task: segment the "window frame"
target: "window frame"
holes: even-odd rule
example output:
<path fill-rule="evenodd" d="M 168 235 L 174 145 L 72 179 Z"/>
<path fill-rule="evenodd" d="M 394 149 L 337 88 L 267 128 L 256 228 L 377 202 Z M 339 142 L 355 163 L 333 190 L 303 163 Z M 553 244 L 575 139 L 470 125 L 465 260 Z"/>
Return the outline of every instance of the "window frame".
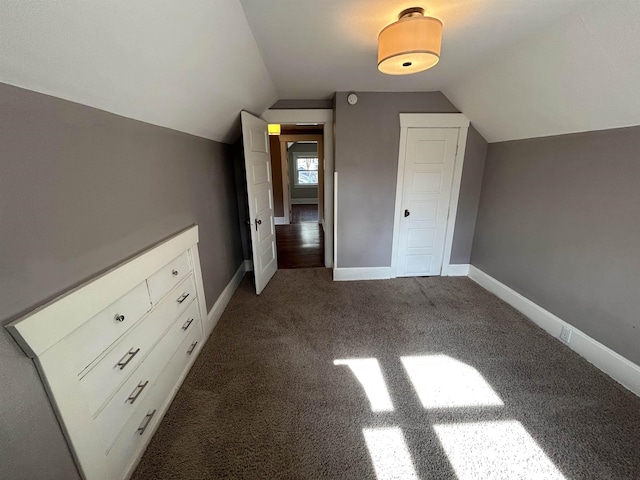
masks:
<path fill-rule="evenodd" d="M 293 160 L 294 182 L 293 184 L 295 188 L 317 188 L 319 185 L 319 177 L 320 173 L 319 171 L 320 167 L 319 156 L 317 152 L 293 152 Z M 317 160 L 318 164 L 316 170 L 298 170 L 298 165 L 297 163 L 299 158 L 313 158 Z M 318 181 L 312 184 L 310 183 L 300 183 L 298 172 L 312 172 L 314 171 L 318 173 Z"/>

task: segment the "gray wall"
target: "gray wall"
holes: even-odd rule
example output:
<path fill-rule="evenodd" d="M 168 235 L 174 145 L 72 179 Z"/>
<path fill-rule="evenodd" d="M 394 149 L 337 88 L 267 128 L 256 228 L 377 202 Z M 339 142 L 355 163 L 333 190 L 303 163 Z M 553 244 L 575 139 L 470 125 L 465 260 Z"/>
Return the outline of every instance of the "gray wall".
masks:
<path fill-rule="evenodd" d="M 194 223 L 200 226 L 200 252 L 208 308 L 212 305 L 243 259 L 233 165 L 230 146 L 110 114 L 102 111 L 6 85 L 0 84 L 0 322 L 4 325 L 14 318 L 62 292 Z M 0 329 L 0 477 L 14 479 L 71 479 L 78 478 L 73 462 L 33 364 L 18 348 L 5 330 Z"/>
<path fill-rule="evenodd" d="M 333 108 L 333 99 L 283 99 L 278 101 L 269 108 L 272 109 L 329 109 Z"/>
<path fill-rule="evenodd" d="M 358 103 L 352 106 L 348 104 L 346 98 L 349 92 L 337 92 L 335 105 L 335 167 L 338 174 L 338 212 L 336 221 L 338 232 L 337 246 L 338 250 L 337 267 L 371 267 L 391 265 L 392 243 L 400 132 L 399 113 L 459 113 L 458 109 L 440 92 L 381 93 L 369 92 L 358 92 Z M 454 262 L 468 263 L 482 176 L 485 142 L 476 131 L 470 131 L 463 175 L 463 180 L 451 258 Z"/>
<path fill-rule="evenodd" d="M 318 199 L 318 187 L 295 187 L 295 164 L 293 154 L 302 152 L 313 153 L 317 153 L 318 149 L 317 144 L 294 143 L 288 150 L 289 177 L 290 179 L 290 194 L 292 199 L 309 198 Z"/>
<path fill-rule="evenodd" d="M 635 363 L 640 365 L 640 253 L 640 127 L 628 128 L 492 144 L 489 146 L 471 263 Z"/>
<path fill-rule="evenodd" d="M 238 218 L 240 229 L 242 248 L 243 254 L 243 258 L 248 260 L 252 259 L 251 242 L 250 238 L 251 234 L 249 223 L 249 213 L 248 194 L 246 178 L 246 172 L 242 138 L 232 145 L 232 151 L 236 188 L 236 192 L 239 216 Z"/>
<path fill-rule="evenodd" d="M 472 246 L 481 192 L 484 168 L 488 145 L 485 140 L 472 125 L 468 131 L 458 207 L 456 217 L 456 222 L 451 257 L 451 264 L 470 264 Z"/>

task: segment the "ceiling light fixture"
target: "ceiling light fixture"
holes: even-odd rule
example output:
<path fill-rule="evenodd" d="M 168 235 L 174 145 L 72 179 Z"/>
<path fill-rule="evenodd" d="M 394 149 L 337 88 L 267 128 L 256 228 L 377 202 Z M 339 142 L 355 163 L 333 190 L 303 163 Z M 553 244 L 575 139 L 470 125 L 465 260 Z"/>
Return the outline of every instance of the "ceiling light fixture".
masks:
<path fill-rule="evenodd" d="M 281 133 L 281 125 L 279 124 L 268 124 L 268 134 L 271 135 L 280 135 Z"/>
<path fill-rule="evenodd" d="M 378 39 L 378 69 L 383 73 L 393 75 L 411 74 L 426 70 L 434 66 L 439 62 L 442 36 L 442 23 L 439 19 L 424 16 L 424 9 L 420 7 L 413 7 L 402 11 L 399 15 L 398 20 L 384 28 L 380 33 Z"/>

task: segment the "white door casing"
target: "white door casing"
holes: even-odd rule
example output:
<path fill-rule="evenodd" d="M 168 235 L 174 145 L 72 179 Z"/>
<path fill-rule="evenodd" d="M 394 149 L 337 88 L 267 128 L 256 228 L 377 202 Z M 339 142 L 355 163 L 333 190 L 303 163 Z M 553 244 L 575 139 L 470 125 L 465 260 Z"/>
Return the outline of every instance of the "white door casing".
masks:
<path fill-rule="evenodd" d="M 281 164 L 283 199 L 283 207 L 284 219 L 283 224 L 289 225 L 291 218 L 291 203 L 290 184 L 288 162 L 288 155 L 287 142 L 280 140 Z"/>
<path fill-rule="evenodd" d="M 267 126 L 267 122 L 243 111 L 241 115 L 244 156 L 248 197 L 253 263 L 256 293 L 260 294 L 277 270 L 277 254 L 274 215 L 272 177 Z"/>
<path fill-rule="evenodd" d="M 469 122 L 463 114 L 400 114 L 401 132 L 392 257 L 392 276 L 410 276 L 449 275 L 450 261 L 466 141 Z"/>

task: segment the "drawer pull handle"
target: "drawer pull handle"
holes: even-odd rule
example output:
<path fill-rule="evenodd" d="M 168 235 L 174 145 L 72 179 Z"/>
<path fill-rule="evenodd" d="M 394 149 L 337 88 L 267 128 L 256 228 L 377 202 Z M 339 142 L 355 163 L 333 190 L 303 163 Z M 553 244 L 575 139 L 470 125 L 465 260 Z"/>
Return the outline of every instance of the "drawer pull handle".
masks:
<path fill-rule="evenodd" d="M 138 384 L 127 400 L 128 401 L 132 404 L 136 401 L 145 388 L 149 383 L 148 379 L 146 382 Z"/>
<path fill-rule="evenodd" d="M 197 341 L 190 345 L 190 347 L 187 352 L 187 355 L 191 355 L 195 349 L 198 343 Z"/>
<path fill-rule="evenodd" d="M 183 293 L 177 300 L 178 303 L 183 303 L 190 294 L 188 293 Z"/>
<path fill-rule="evenodd" d="M 130 350 L 117 364 L 116 366 L 119 366 L 121 370 L 125 368 L 130 361 L 139 353 L 140 349 L 141 348 L 139 348 L 134 351 L 135 350 Z"/>
<path fill-rule="evenodd" d="M 116 314 L 115 316 L 115 320 L 119 322 L 123 322 L 125 320 L 125 316 L 120 314 Z"/>
<path fill-rule="evenodd" d="M 173 269 L 172 271 L 172 275 L 175 276 L 176 276 L 180 273 L 177 270 Z"/>
<path fill-rule="evenodd" d="M 182 328 L 182 329 L 186 331 L 194 320 L 194 318 L 192 318 L 186 322 L 185 323 Z"/>
<path fill-rule="evenodd" d="M 155 408 L 152 412 L 147 414 L 144 419 L 140 426 L 138 427 L 137 432 L 139 435 L 143 435 L 148 426 L 151 421 L 157 410 Z"/>

